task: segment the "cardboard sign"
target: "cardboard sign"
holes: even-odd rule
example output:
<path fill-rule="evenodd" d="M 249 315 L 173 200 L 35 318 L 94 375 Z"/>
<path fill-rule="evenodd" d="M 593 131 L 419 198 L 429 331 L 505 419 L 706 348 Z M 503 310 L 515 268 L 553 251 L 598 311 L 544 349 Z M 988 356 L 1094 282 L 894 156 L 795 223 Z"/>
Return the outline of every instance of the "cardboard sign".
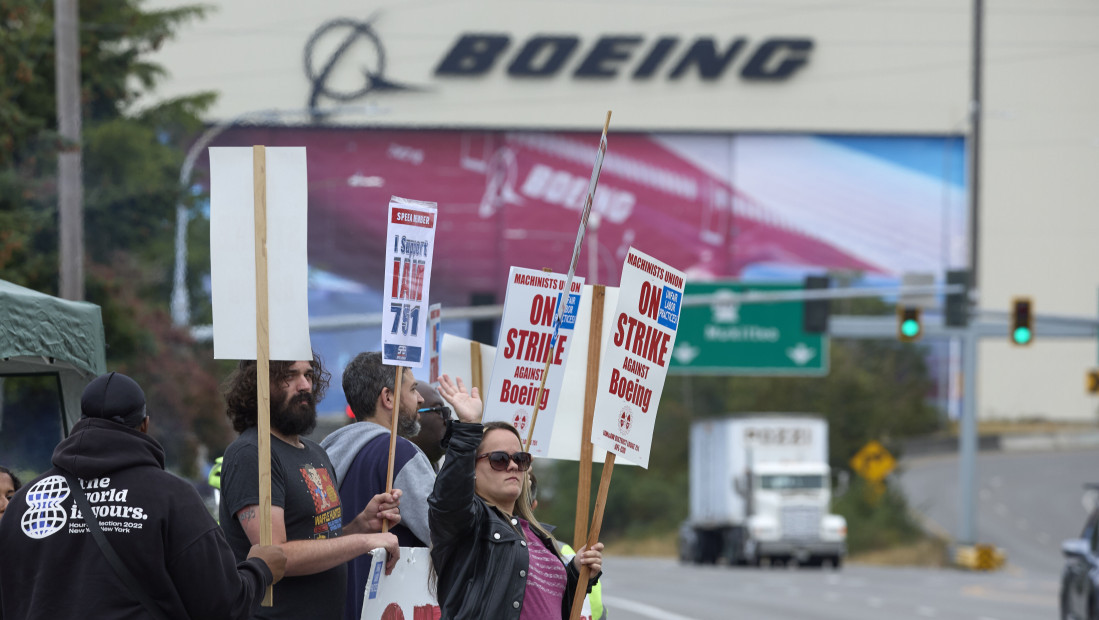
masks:
<path fill-rule="evenodd" d="M 401 547 L 398 561 L 390 575 L 383 574 L 387 552 L 383 549 L 374 549 L 360 620 L 438 620 L 440 612 L 436 597 L 430 592 L 429 577 L 431 562 L 428 548 L 417 548 Z"/>
<path fill-rule="evenodd" d="M 481 363 L 479 373 L 481 377 L 491 377 L 496 348 L 491 346 L 447 333 L 442 335 L 442 344 L 440 354 L 440 374 L 447 374 L 453 381 L 461 378 L 468 391 L 474 387 L 473 379 L 475 374 L 472 367 L 472 360 L 471 345 L 479 348 Z"/>
<path fill-rule="evenodd" d="M 611 323 L 611 334 L 604 345 L 593 424 L 592 442 L 597 449 L 603 449 L 647 469 L 658 404 L 664 384 L 677 331 L 683 298 L 685 278 L 683 273 L 631 247 L 624 262 L 618 301 Z"/>
<path fill-rule="evenodd" d="M 441 304 L 432 304 L 429 308 L 428 330 L 429 354 L 429 383 L 437 384 L 439 375 L 439 359 L 441 331 L 440 332 Z"/>
<path fill-rule="evenodd" d="M 215 359 L 257 359 L 253 149 L 249 147 L 216 147 L 209 149 L 211 174 L 210 225 L 211 280 L 213 315 L 214 355 Z M 269 353 L 272 360 L 311 360 L 313 355 L 309 335 L 307 286 L 307 182 L 305 149 L 300 147 L 266 148 L 266 220 L 267 236 Z"/>
<path fill-rule="evenodd" d="M 545 456 L 548 452 L 564 373 L 583 285 L 583 278 L 574 278 L 569 295 L 563 295 L 567 277 L 562 274 L 512 267 L 509 272 L 508 285 L 492 376 L 488 391 L 482 395 L 484 406 L 483 422 L 502 421 L 513 424 L 525 441 L 529 432 L 548 354 L 552 358 L 541 395 L 537 422 L 534 427 L 529 451 L 536 456 Z M 555 318 L 561 303 L 565 303 L 557 345 L 551 346 L 555 330 Z"/>
<path fill-rule="evenodd" d="M 426 341 L 430 279 L 437 211 L 435 203 L 415 201 L 393 196 L 389 204 L 387 225 L 383 312 L 381 332 L 383 363 L 416 368 L 422 367 L 427 355 Z"/>

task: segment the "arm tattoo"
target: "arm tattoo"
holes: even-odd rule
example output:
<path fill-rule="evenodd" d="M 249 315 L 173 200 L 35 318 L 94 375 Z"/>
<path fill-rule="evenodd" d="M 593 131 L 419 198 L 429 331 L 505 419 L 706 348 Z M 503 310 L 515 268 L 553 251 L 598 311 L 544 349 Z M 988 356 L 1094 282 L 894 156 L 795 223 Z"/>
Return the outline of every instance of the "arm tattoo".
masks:
<path fill-rule="evenodd" d="M 256 518 L 257 514 L 255 508 L 249 508 L 238 513 L 238 520 L 244 524 Z"/>

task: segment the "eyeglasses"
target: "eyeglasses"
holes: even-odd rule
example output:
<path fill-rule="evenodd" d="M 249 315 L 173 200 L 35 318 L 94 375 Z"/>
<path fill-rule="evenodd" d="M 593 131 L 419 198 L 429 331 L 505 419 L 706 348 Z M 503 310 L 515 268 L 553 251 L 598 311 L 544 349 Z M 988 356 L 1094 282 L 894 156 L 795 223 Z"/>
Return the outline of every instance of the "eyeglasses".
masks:
<path fill-rule="evenodd" d="M 417 413 L 437 413 L 441 415 L 445 418 L 450 418 L 451 410 L 448 406 L 439 405 L 441 406 L 421 408 L 417 410 Z"/>
<path fill-rule="evenodd" d="M 507 471 L 510 461 L 515 463 L 519 471 L 526 471 L 530 468 L 533 458 L 530 453 L 521 451 L 510 454 L 504 451 L 495 451 L 479 455 L 476 460 L 487 458 L 492 469 L 498 471 Z"/>

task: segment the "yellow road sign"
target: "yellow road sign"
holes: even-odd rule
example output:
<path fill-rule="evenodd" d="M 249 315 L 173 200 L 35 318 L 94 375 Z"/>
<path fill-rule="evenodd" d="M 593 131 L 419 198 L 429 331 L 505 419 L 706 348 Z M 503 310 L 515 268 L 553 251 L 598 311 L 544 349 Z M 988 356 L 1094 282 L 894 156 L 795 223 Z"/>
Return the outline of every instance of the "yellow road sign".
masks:
<path fill-rule="evenodd" d="M 1090 394 L 1099 394 L 1099 369 L 1093 369 L 1088 371 L 1086 378 L 1087 388 L 1087 392 Z"/>
<path fill-rule="evenodd" d="M 866 444 L 851 458 L 849 462 L 853 470 L 864 478 L 872 482 L 880 482 L 892 472 L 896 465 L 894 457 L 877 440 L 871 440 Z"/>

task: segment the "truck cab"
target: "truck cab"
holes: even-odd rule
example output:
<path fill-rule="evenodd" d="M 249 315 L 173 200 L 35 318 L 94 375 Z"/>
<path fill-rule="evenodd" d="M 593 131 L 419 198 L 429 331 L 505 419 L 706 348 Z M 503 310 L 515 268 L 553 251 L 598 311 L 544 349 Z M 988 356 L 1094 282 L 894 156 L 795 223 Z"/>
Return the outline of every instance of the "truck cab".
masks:
<path fill-rule="evenodd" d="M 795 559 L 799 564 L 820 565 L 826 561 L 836 566 L 840 566 L 846 553 L 846 521 L 842 516 L 829 514 L 831 499 L 830 467 L 823 463 L 760 463 L 751 471 L 750 498 L 751 513 L 748 517 L 748 536 L 744 549 L 745 561 L 756 566 L 765 559 L 780 563 Z"/>

